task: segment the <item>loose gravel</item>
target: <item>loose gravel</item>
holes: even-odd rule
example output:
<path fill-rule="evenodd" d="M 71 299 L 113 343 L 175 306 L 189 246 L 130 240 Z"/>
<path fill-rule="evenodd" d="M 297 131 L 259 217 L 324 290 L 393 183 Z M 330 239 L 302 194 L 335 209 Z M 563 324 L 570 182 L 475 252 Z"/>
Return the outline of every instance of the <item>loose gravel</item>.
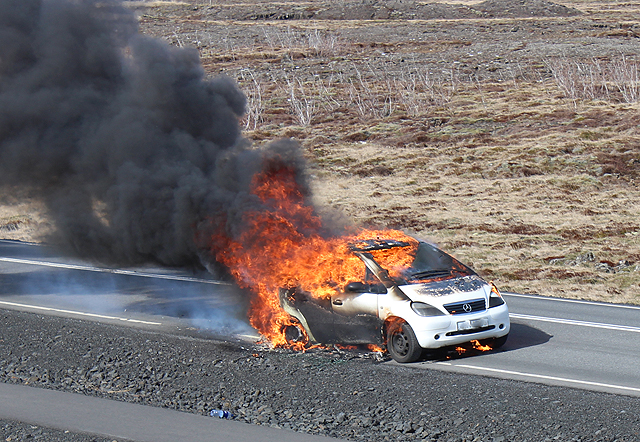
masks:
<path fill-rule="evenodd" d="M 105 438 L 82 434 L 75 434 L 67 431 L 45 428 L 39 426 L 16 422 L 0 420 L 0 436 L 4 442 L 33 441 L 62 441 L 85 442 L 126 442 L 122 440 L 116 441 L 109 438 Z"/>
<path fill-rule="evenodd" d="M 422 369 L 383 362 L 374 354 L 354 351 L 320 350 L 298 353 L 236 342 L 152 332 L 91 322 L 5 310 L 0 310 L 2 321 L 0 344 L 0 381 L 65 391 L 204 414 L 213 409 L 229 410 L 239 421 L 359 441 L 444 441 L 448 442 L 553 441 L 640 441 L 640 402 L 637 398 Z M 37 437 L 25 435 L 35 431 L 40 441 L 71 441 L 102 440 L 10 422 L 0 422 L 0 432 L 5 440 L 31 440 Z"/>

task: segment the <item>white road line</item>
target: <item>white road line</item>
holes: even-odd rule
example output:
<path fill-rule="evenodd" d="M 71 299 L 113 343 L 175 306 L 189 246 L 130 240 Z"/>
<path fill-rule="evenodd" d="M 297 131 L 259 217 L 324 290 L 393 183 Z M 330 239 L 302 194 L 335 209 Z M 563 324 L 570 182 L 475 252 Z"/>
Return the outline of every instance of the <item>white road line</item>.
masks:
<path fill-rule="evenodd" d="M 14 258 L 0 257 L 0 261 L 22 264 L 35 265 L 58 268 L 108 273 L 151 278 L 202 283 L 220 285 L 230 285 L 229 283 L 192 277 L 188 277 L 141 272 L 128 270 L 104 268 L 90 266 L 70 264 L 42 261 Z"/>
<path fill-rule="evenodd" d="M 18 245 L 37 246 L 41 246 L 41 244 L 33 242 L 14 240 L 0 239 L 0 243 L 6 243 L 14 245 Z"/>
<path fill-rule="evenodd" d="M 508 292 L 501 292 L 502 295 L 507 296 L 533 299 L 546 301 L 550 301 L 571 303 L 593 305 L 605 307 L 621 308 L 626 309 L 640 310 L 640 306 L 627 305 L 593 301 L 578 300 L 574 299 L 559 298 L 555 298 L 540 296 L 521 294 L 514 293 Z"/>
<path fill-rule="evenodd" d="M 521 314 L 510 313 L 510 318 L 519 319 L 547 322 L 588 327 L 605 329 L 640 333 L 640 327 L 610 324 L 576 320 L 557 318 L 545 317 Z"/>
<path fill-rule="evenodd" d="M 253 335 L 249 334 L 237 334 L 236 336 L 243 338 L 252 339 L 252 340 L 261 339 L 261 336 L 257 334 Z"/>
<path fill-rule="evenodd" d="M 500 369 L 481 367 L 463 364 L 456 364 L 448 362 L 436 362 L 435 364 L 469 369 L 473 370 L 519 376 L 546 380 L 557 381 L 582 385 L 610 388 L 611 389 L 617 389 L 627 391 L 631 391 L 636 393 L 640 393 L 640 388 L 611 384 L 589 381 L 551 376 L 529 373 L 506 370 Z"/>
<path fill-rule="evenodd" d="M 126 322 L 146 324 L 149 325 L 162 325 L 162 323 L 149 321 L 138 320 L 134 319 L 111 316 L 92 313 L 75 311 L 34 305 L 16 303 L 12 302 L 4 301 L 0 301 L 0 305 L 5 305 L 17 307 L 33 309 L 40 310 L 85 316 L 98 318 L 103 319 L 117 320 Z"/>

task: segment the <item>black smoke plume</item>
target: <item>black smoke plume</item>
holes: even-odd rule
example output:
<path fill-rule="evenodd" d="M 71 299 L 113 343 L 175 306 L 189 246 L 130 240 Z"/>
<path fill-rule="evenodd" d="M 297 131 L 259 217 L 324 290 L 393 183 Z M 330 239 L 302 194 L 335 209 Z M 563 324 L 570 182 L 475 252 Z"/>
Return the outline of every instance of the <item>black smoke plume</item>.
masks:
<path fill-rule="evenodd" d="M 274 159 L 296 168 L 303 193 L 308 195 L 302 158 L 295 143 L 283 140 L 261 149 L 252 149 L 241 137 L 238 120 L 244 112 L 245 98 L 232 80 L 224 77 L 208 79 L 195 49 L 177 48 L 139 33 L 135 15 L 118 2 L 106 0 L 0 0 L 0 185 L 23 186 L 36 191 L 46 203 L 56 227 L 54 242 L 65 245 L 81 256 L 118 264 L 153 262 L 169 265 L 191 265 L 200 262 L 195 230 L 213 216 L 225 220 L 225 227 L 231 235 L 243 211 L 260 203 L 248 193 L 251 176 L 262 167 L 265 157 L 273 168 Z"/>

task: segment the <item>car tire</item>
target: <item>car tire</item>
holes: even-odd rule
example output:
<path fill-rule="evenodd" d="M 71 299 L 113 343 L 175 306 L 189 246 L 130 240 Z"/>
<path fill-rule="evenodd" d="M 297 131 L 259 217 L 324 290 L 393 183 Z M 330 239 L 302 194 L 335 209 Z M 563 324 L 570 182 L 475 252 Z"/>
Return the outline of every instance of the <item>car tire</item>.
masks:
<path fill-rule="evenodd" d="M 308 340 L 306 335 L 303 330 L 301 325 L 298 322 L 293 324 L 285 325 L 283 328 L 283 333 L 286 341 L 289 345 L 293 345 L 298 343 L 302 343 L 306 345 Z"/>
<path fill-rule="evenodd" d="M 506 335 L 496 338 L 481 340 L 479 341 L 481 345 L 485 345 L 491 347 L 492 351 L 493 350 L 503 347 L 506 342 L 508 338 L 509 334 L 507 333 Z"/>
<path fill-rule="evenodd" d="M 411 326 L 404 321 L 391 322 L 387 329 L 387 349 L 392 358 L 399 363 L 404 363 L 413 362 L 419 359 L 423 350 L 419 344 Z"/>

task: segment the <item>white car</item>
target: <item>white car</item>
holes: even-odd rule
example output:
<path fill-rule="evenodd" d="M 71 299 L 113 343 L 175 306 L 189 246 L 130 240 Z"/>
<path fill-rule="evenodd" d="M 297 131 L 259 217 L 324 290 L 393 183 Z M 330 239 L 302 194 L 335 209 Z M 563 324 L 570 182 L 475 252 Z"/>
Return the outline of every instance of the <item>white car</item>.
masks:
<path fill-rule="evenodd" d="M 392 358 L 399 362 L 413 362 L 420 358 L 424 350 L 460 345 L 475 340 L 496 349 L 504 344 L 510 331 L 510 323 L 507 305 L 495 286 L 483 280 L 471 269 L 427 242 L 419 242 L 417 248 L 404 241 L 375 239 L 363 241 L 350 245 L 350 249 L 363 263 L 363 280 L 350 282 L 329 299 L 321 299 L 295 289 L 280 289 L 280 305 L 291 317 L 293 325 L 287 325 L 283 330 L 288 341 L 327 344 L 384 344 Z M 378 251 L 389 249 L 402 253 L 411 253 L 408 260 L 411 264 L 399 270 L 394 268 L 394 278 L 372 256 Z"/>

